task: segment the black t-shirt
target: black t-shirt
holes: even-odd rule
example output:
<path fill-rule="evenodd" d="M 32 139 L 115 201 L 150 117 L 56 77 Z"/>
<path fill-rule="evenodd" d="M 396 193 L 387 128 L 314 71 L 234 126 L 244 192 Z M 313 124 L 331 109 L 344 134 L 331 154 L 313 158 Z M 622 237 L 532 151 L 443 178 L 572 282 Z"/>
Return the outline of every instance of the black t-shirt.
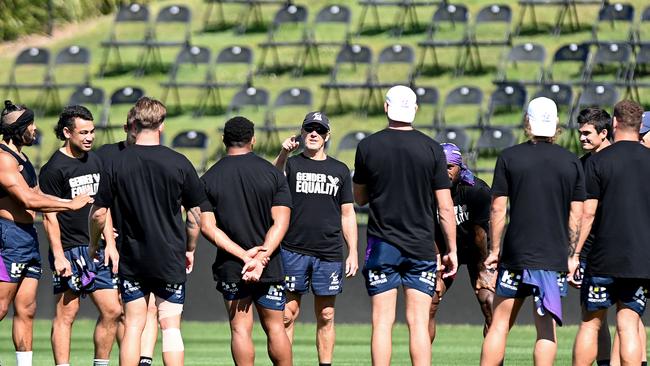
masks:
<path fill-rule="evenodd" d="M 585 171 L 588 199 L 599 199 L 599 207 L 597 213 L 599 224 L 595 229 L 595 239 L 587 258 L 587 272 L 594 275 L 627 278 L 637 278 L 650 279 L 650 185 L 648 181 L 650 174 L 650 150 L 636 141 L 619 141 L 591 157 L 587 162 Z"/>
<path fill-rule="evenodd" d="M 246 250 L 263 244 L 266 234 L 273 224 L 271 209 L 275 206 L 291 207 L 291 196 L 285 176 L 269 162 L 252 153 L 240 155 L 226 156 L 209 169 L 201 178 L 205 185 L 208 200 L 201 205 L 202 212 L 215 212 L 217 225 L 232 240 Z M 212 268 L 215 281 L 236 282 L 241 281 L 242 261 L 223 250 L 219 250 Z M 284 276 L 279 249 L 270 255 L 270 260 L 262 274 L 259 282 L 283 282 Z"/>
<path fill-rule="evenodd" d="M 434 233 L 435 212 L 433 208 L 434 190 L 450 188 L 451 184 L 447 174 L 447 163 L 442 147 L 431 138 L 416 130 L 397 130 L 388 128 L 369 136 L 360 142 L 357 148 L 355 162 L 354 183 L 366 185 L 369 197 L 369 207 L 368 234 L 382 239 L 398 247 L 405 256 L 427 260 L 435 260 Z"/>
<path fill-rule="evenodd" d="M 489 230 L 489 226 L 491 199 L 490 187 L 482 180 L 476 177 L 474 185 L 458 184 L 452 186 L 451 191 L 453 201 L 457 227 L 456 235 L 459 257 L 463 256 L 471 251 L 476 250 L 475 239 L 475 226 L 481 226 L 488 234 Z M 436 230 L 436 241 L 442 254 L 446 253 L 446 242 L 439 226 L 439 221 L 437 221 Z"/>
<path fill-rule="evenodd" d="M 119 207 L 120 213 L 118 218 L 120 259 L 119 274 L 126 279 L 137 280 L 156 280 L 171 283 L 184 283 L 186 278 L 185 269 L 186 234 L 182 217 L 181 207 L 190 208 L 199 206 L 205 199 L 205 192 L 196 172 L 186 157 L 166 147 L 158 145 L 152 146 L 132 145 L 117 153 L 105 167 L 94 205 L 102 207 Z"/>
<path fill-rule="evenodd" d="M 594 220 L 591 231 L 588 236 L 582 248 L 579 256 L 581 261 L 586 261 L 587 258 L 595 237 L 595 229 L 598 225 L 597 220 Z M 586 164 L 588 160 L 593 154 L 589 152 L 580 157 L 580 160 L 583 165 L 583 169 L 586 168 Z"/>
<path fill-rule="evenodd" d="M 343 257 L 343 243 L 341 213 L 341 205 L 353 202 L 353 197 L 350 172 L 345 164 L 335 159 L 328 157 L 321 161 L 310 159 L 301 153 L 288 159 L 285 170 L 292 198 L 293 205 L 289 229 L 282 243 L 284 249 L 321 258 L 328 261 L 341 261 Z"/>
<path fill-rule="evenodd" d="M 123 141 L 119 141 L 121 142 L 110 144 L 103 144 L 100 148 L 96 150 L 96 154 L 101 158 L 104 167 L 108 166 L 119 154 L 122 151 L 127 147 L 126 143 Z M 119 203 L 114 201 L 111 207 L 111 214 L 113 223 L 113 227 L 119 236 L 115 239 L 118 246 L 120 245 L 121 237 L 119 234 L 121 232 L 120 225 L 121 220 Z"/>
<path fill-rule="evenodd" d="M 58 150 L 42 168 L 39 177 L 39 184 L 42 192 L 60 198 L 71 199 L 79 195 L 87 193 L 92 196 L 96 195 L 98 189 L 102 167 L 102 161 L 94 152 L 90 151 L 81 158 L 70 157 Z M 88 219 L 91 203 L 76 211 L 65 211 L 57 213 L 57 219 L 59 223 L 61 243 L 64 249 L 89 244 Z"/>
<path fill-rule="evenodd" d="M 496 161 L 492 190 L 493 196 L 508 196 L 510 201 L 510 221 L 505 234 L 500 263 L 504 268 L 516 270 L 527 269 L 534 269 L 558 271 L 567 271 L 568 247 L 569 243 L 568 220 L 572 201 L 584 201 L 585 197 L 584 178 L 582 165 L 576 155 L 555 144 L 544 142 L 533 143 L 529 141 L 504 150 Z"/>

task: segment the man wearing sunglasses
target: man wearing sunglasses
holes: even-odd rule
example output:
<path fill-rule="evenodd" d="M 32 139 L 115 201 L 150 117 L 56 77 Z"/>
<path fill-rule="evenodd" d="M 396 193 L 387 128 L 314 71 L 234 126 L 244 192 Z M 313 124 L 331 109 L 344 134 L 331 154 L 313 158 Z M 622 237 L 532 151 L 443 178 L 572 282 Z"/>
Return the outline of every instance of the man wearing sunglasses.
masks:
<path fill-rule="evenodd" d="M 358 266 L 356 217 L 354 212 L 350 172 L 345 164 L 326 155 L 325 146 L 330 137 L 330 127 L 328 117 L 323 112 L 309 112 L 304 119 L 301 132 L 302 153 L 289 158 L 289 154 L 299 148 L 300 144 L 293 135 L 283 142 L 281 151 L 275 161 L 275 166 L 286 174 L 292 195 L 293 207 L 289 229 L 283 240 L 281 252 L 284 266 L 287 301 L 285 308 L 285 328 L 289 339 L 293 342 L 294 324 L 300 309 L 301 297 L 311 289 L 314 294 L 314 309 L 317 321 L 317 331 L 316 340 L 320 365 L 331 365 L 335 340 L 334 319 L 335 297 L 343 290 L 343 270 L 346 277 L 355 276 Z M 348 256 L 343 265 L 343 240 L 348 246 Z"/>

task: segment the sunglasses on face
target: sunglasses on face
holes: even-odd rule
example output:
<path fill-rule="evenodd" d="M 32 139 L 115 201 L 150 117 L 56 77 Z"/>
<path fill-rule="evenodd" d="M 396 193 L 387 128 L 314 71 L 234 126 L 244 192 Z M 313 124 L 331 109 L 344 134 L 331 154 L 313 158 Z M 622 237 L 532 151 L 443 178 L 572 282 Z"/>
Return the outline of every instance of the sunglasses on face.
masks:
<path fill-rule="evenodd" d="M 307 132 L 305 133 L 310 133 L 316 131 L 317 134 L 321 135 L 325 135 L 329 132 L 328 129 L 321 125 L 313 124 L 315 125 L 308 125 L 303 127 L 303 131 Z"/>

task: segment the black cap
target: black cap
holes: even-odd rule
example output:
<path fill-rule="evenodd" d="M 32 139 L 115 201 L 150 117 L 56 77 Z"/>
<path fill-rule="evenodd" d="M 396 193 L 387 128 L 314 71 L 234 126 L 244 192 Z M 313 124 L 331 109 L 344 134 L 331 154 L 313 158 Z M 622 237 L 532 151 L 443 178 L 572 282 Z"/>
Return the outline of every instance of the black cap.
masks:
<path fill-rule="evenodd" d="M 316 112 L 311 112 L 306 115 L 303 121 L 302 127 L 303 125 L 303 127 L 310 124 L 318 124 L 325 127 L 329 132 L 330 128 L 329 124 L 329 120 L 327 117 L 323 112 L 315 111 Z"/>

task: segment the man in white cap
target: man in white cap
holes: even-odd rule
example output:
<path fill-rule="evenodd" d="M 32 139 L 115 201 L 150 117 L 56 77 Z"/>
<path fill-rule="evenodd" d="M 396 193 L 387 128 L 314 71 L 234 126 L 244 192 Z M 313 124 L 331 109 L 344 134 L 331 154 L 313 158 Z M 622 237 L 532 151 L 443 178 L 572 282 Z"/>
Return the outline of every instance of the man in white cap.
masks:
<path fill-rule="evenodd" d="M 507 336 L 526 297 L 534 295 L 534 313 L 537 336 L 534 351 L 534 365 L 553 365 L 557 349 L 555 332 L 556 322 L 561 325 L 562 318 L 561 299 L 566 293 L 566 276 L 569 260 L 574 256 L 579 234 L 583 202 L 585 198 L 584 179 L 582 165 L 576 155 L 553 143 L 558 123 L 557 108 L 552 100 L 543 97 L 534 99 L 529 104 L 526 117 L 526 131 L 530 137 L 528 141 L 504 150 L 497 159 L 492 188 L 492 202 L 490 220 L 491 250 L 485 262 L 487 268 L 498 269 L 497 281 L 492 323 L 484 341 L 481 356 L 481 365 L 501 365 L 504 358 Z M 502 235 L 505 227 L 507 200 L 510 199 L 510 220 L 501 249 Z"/>
<path fill-rule="evenodd" d="M 417 110 L 416 94 L 407 86 L 395 86 L 388 91 L 384 106 L 388 119 L 388 127 L 362 140 L 357 147 L 353 180 L 355 201 L 360 205 L 369 204 L 368 239 L 365 263 L 363 271 L 372 305 L 372 332 L 371 349 L 373 365 L 389 365 L 392 351 L 391 334 L 395 317 L 397 290 L 400 286 L 404 286 L 407 324 L 409 328 L 410 354 L 413 365 L 431 365 L 431 346 L 428 331 L 429 310 L 436 285 L 436 253 L 434 241 L 435 202 L 438 208 L 440 225 L 447 241 L 447 251 L 442 257 L 446 278 L 455 274 L 457 266 L 456 241 L 456 224 L 445 155 L 441 146 L 429 137 L 413 128 L 412 124 Z"/>

